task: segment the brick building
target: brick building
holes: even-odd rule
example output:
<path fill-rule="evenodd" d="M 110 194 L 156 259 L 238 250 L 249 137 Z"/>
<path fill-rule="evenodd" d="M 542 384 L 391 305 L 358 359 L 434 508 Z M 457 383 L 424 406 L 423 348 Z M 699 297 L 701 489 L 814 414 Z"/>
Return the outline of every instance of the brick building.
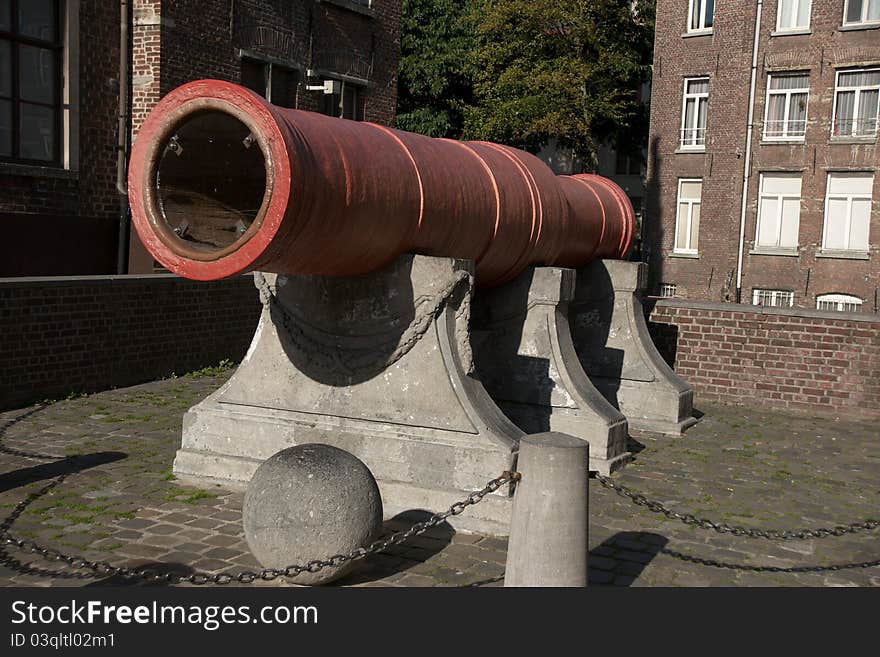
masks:
<path fill-rule="evenodd" d="M 240 83 L 263 94 L 276 104 L 388 124 L 395 113 L 399 38 L 400 0 L 61 0 L 0 0 L 0 215 L 5 237 L 0 242 L 0 276 L 152 272 L 153 262 L 134 235 L 127 237 L 127 204 L 116 188 L 121 179 L 118 154 L 127 150 L 128 134 L 134 135 L 153 105 L 167 92 L 191 79 L 214 78 Z M 328 92 L 306 89 L 324 85 Z"/>
<path fill-rule="evenodd" d="M 656 293 L 692 299 L 827 310 L 877 312 L 880 279 L 880 152 L 877 145 L 880 92 L 880 0 L 730 0 L 716 4 L 710 0 L 658 0 L 648 170 L 648 193 L 644 234 Z"/>

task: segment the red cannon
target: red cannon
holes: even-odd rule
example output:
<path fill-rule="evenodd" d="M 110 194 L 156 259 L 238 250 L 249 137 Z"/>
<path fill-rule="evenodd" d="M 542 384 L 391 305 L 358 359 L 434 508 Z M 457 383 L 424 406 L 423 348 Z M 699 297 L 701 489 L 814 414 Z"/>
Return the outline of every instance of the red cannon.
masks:
<path fill-rule="evenodd" d="M 179 87 L 158 103 L 141 128 L 132 151 L 128 184 L 133 220 L 143 244 L 166 269 L 191 279 L 212 280 L 254 270 L 288 274 L 355 275 L 378 270 L 405 252 L 475 260 L 477 284 L 496 285 L 509 281 L 529 265 L 581 266 L 596 258 L 624 258 L 632 242 L 634 218 L 632 208 L 623 191 L 609 180 L 593 175 L 557 176 L 539 159 L 521 150 L 486 142 L 465 142 L 431 138 L 370 123 L 349 121 L 304 111 L 275 107 L 242 86 L 214 80 L 202 80 Z"/>

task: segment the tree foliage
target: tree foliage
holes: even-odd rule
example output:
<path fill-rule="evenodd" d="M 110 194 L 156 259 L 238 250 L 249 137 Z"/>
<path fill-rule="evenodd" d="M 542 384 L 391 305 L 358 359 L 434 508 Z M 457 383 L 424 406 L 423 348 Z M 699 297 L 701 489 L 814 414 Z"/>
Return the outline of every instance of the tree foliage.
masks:
<path fill-rule="evenodd" d="M 398 126 L 424 134 L 490 140 L 535 150 L 552 138 L 588 163 L 593 161 L 598 144 L 625 135 L 625 143 L 639 143 L 647 137 L 647 112 L 637 95 L 643 82 L 650 80 L 654 29 L 654 0 L 403 0 Z"/>
<path fill-rule="evenodd" d="M 472 75 L 468 57 L 472 42 L 462 19 L 467 0 L 403 0 L 401 23 L 401 52 L 399 76 L 397 126 L 403 129 L 437 137 L 460 137 L 463 125 L 463 106 L 471 101 Z"/>
<path fill-rule="evenodd" d="M 474 66 L 474 102 L 466 110 L 465 136 L 504 142 L 534 149 L 553 137 L 587 162 L 593 160 L 598 143 L 622 133 L 644 132 L 646 123 L 637 92 L 643 81 L 649 79 L 653 36 L 653 2 L 622 0 L 472 0 L 466 18 L 475 35 L 471 55 Z"/>

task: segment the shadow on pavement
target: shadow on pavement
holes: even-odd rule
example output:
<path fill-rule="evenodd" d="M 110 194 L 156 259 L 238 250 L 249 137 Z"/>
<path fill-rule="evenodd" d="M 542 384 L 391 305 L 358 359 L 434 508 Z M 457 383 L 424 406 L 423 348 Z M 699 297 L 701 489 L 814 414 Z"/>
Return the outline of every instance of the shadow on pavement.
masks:
<path fill-rule="evenodd" d="M 63 458 L 53 462 L 19 469 L 11 472 L 0 474 L 0 493 L 38 481 L 68 475 L 109 463 L 121 460 L 127 457 L 127 453 L 111 451 Z"/>
<path fill-rule="evenodd" d="M 449 545 L 456 531 L 445 521 L 420 536 L 412 538 L 401 545 L 391 546 L 379 553 L 368 556 L 353 573 L 331 584 L 345 586 L 374 581 L 402 572 L 429 559 Z M 399 531 L 404 531 L 417 523 L 426 521 L 434 515 L 428 511 L 419 509 L 402 512 L 383 524 L 382 538 L 386 538 Z"/>
<path fill-rule="evenodd" d="M 658 534 L 646 532 L 627 532 L 618 532 L 607 539 L 600 545 L 590 551 L 588 562 L 590 586 L 606 586 L 629 587 L 639 577 L 650 562 L 663 551 L 668 542 L 665 537 Z"/>

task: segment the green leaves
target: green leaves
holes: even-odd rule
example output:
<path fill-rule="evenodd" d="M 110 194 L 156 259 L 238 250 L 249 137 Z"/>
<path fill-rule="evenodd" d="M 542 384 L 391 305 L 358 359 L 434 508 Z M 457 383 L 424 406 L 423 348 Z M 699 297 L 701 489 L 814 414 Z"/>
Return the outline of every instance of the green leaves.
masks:
<path fill-rule="evenodd" d="M 467 108 L 464 134 L 466 138 L 497 140 L 533 149 L 554 137 L 586 161 L 591 161 L 598 143 L 622 131 L 645 130 L 637 124 L 645 118 L 639 107 L 637 89 L 649 75 L 654 22 L 642 18 L 650 11 L 645 2 L 636 2 L 632 10 L 630 0 L 473 0 L 464 19 L 473 28 L 474 40 L 470 55 L 474 71 L 474 102 Z"/>
<path fill-rule="evenodd" d="M 491 140 L 536 150 L 551 138 L 572 149 L 585 161 L 592 161 L 598 143 L 624 133 L 633 141 L 647 136 L 647 112 L 639 105 L 638 88 L 650 78 L 653 40 L 654 0 L 403 0 L 398 127 L 428 135 Z"/>

